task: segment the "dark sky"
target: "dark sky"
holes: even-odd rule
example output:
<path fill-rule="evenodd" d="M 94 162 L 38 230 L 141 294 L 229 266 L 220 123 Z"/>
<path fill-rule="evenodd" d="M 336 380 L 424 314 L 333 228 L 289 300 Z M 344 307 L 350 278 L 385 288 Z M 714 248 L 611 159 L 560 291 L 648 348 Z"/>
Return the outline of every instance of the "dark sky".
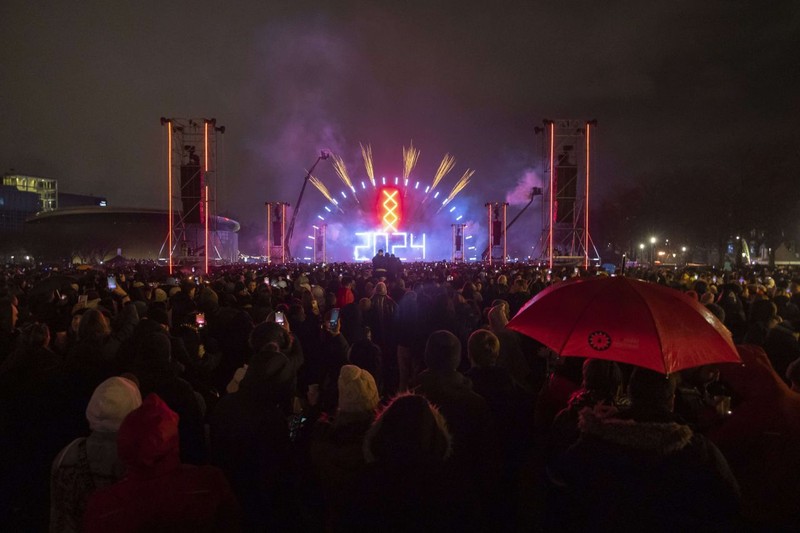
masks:
<path fill-rule="evenodd" d="M 784 142 L 795 134 L 799 113 L 800 3 L 793 1 L 749 2 L 745 1 L 373 2 L 233 1 L 143 2 L 4 0 L 0 6 L 0 83 L 0 169 L 58 178 L 62 191 L 106 195 L 113 206 L 166 207 L 160 117 L 215 117 L 225 128 L 219 173 L 220 211 L 233 214 L 245 223 L 261 220 L 264 200 L 295 201 L 306 168 L 313 163 L 320 148 L 334 149 L 360 174 L 359 142 L 372 143 L 378 174 L 400 174 L 401 148 L 412 139 L 421 152 L 417 175 L 430 176 L 446 151 L 458 159 L 451 181 L 468 167 L 477 170 L 466 193 L 479 205 L 510 192 L 526 172 L 539 166 L 540 141 L 532 131 L 545 118 L 597 119 L 594 191 L 601 196 L 621 185 L 699 166 L 729 168 L 750 143 Z M 320 166 L 318 176 L 329 184 L 337 183 L 331 167 Z M 310 203 L 321 201 L 314 190 Z"/>

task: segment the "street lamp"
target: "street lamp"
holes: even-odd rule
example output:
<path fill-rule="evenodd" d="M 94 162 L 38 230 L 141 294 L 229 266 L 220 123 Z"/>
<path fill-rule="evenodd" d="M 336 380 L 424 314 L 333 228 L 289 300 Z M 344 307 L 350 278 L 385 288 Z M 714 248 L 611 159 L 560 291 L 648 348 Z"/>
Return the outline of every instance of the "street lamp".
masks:
<path fill-rule="evenodd" d="M 640 243 L 639 246 L 640 251 L 639 256 L 639 260 L 641 260 L 642 259 L 644 255 L 644 251 L 645 245 L 644 243 Z"/>
<path fill-rule="evenodd" d="M 651 249 L 650 254 L 650 260 L 651 266 L 654 262 L 655 258 L 655 245 L 658 239 L 654 236 L 650 238 Z"/>

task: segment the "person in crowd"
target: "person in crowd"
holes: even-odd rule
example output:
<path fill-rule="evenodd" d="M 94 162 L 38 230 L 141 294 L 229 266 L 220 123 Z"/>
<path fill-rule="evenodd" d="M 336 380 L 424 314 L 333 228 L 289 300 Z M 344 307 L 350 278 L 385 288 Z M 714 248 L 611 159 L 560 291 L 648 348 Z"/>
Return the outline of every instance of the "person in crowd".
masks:
<path fill-rule="evenodd" d="M 353 292 L 353 288 L 355 284 L 353 279 L 349 276 L 342 278 L 340 287 L 336 293 L 336 305 L 342 308 L 350 304 L 355 303 L 355 296 Z"/>
<path fill-rule="evenodd" d="M 637 367 L 631 374 L 628 389 L 631 404 L 630 409 L 620 412 L 602 403 L 580 413 L 580 438 L 550 470 L 552 484 L 561 492 L 561 503 L 547 508 L 552 529 L 577 530 L 643 529 L 665 531 L 713 530 L 730 531 L 739 527 L 739 487 L 724 457 L 713 443 L 680 421 L 673 413 L 676 377 Z"/>
<path fill-rule="evenodd" d="M 15 350 L 0 365 L 0 390 L 4 390 L 8 394 L 28 388 L 34 387 L 51 379 L 59 373 L 63 362 L 62 358 L 50 349 L 51 339 L 49 327 L 43 323 L 35 322 L 27 325 L 22 329 L 18 337 Z"/>
<path fill-rule="evenodd" d="M 136 383 L 124 377 L 112 377 L 101 383 L 95 390 L 86 409 L 86 415 L 91 431 L 89 437 L 78 438 L 62 449 L 53 462 L 51 474 L 50 513 L 50 531 L 54 533 L 81 532 L 88 499 L 92 492 L 116 482 L 123 478 L 124 468 L 117 456 L 117 432 L 124 418 L 143 403 Z"/>
<path fill-rule="evenodd" d="M 16 344 L 16 339 L 19 334 L 16 326 L 19 318 L 19 312 L 15 303 L 9 298 L 0 299 L 0 364 L 2 364 L 12 353 Z"/>
<path fill-rule="evenodd" d="M 207 457 L 204 426 L 205 406 L 201 396 L 195 391 L 188 382 L 179 376 L 179 369 L 172 359 L 170 338 L 157 323 L 147 320 L 152 324 L 151 331 L 144 331 L 133 340 L 132 352 L 133 358 L 127 370 L 137 377 L 143 395 L 155 393 L 174 411 L 179 415 L 179 423 L 181 460 L 186 463 L 195 464 L 203 464 Z"/>
<path fill-rule="evenodd" d="M 373 422 L 379 403 L 379 397 L 377 385 L 372 375 L 367 371 L 353 365 L 343 365 L 338 378 L 338 405 L 336 410 L 330 417 L 324 414 L 314 425 L 311 437 L 310 451 L 311 459 L 318 474 L 326 509 L 325 523 L 327 530 L 335 531 L 340 529 L 341 514 L 348 505 L 356 505 L 348 500 L 354 493 L 356 480 L 366 465 L 363 452 L 364 437 Z"/>
<path fill-rule="evenodd" d="M 129 413 L 120 426 L 117 439 L 118 456 L 125 466 L 126 474 L 122 481 L 97 490 L 90 496 L 84 520 L 84 530 L 88 532 L 127 531 L 238 531 L 240 527 L 240 508 L 222 471 L 215 467 L 187 465 L 180 463 L 178 417 L 155 393 L 145 398 L 140 407 Z"/>
<path fill-rule="evenodd" d="M 369 308 L 365 315 L 366 322 L 372 333 L 372 341 L 380 347 L 382 354 L 386 355 L 382 361 L 381 377 L 379 379 L 387 390 L 391 391 L 396 385 L 396 377 L 393 381 L 393 371 L 395 363 L 390 356 L 396 353 L 395 330 L 394 322 L 397 308 L 397 304 L 389 297 L 386 285 L 382 281 L 375 285 L 374 294 L 370 299 Z"/>
<path fill-rule="evenodd" d="M 397 307 L 394 326 L 397 342 L 398 390 L 403 391 L 407 390 L 419 371 L 425 340 L 423 327 L 422 314 L 417 303 L 417 294 L 412 290 L 404 294 Z"/>
<path fill-rule="evenodd" d="M 443 415 L 425 397 L 404 393 L 394 398 L 378 416 L 365 436 L 363 448 L 367 466 L 359 478 L 350 504 L 342 514 L 342 530 L 369 531 L 384 530 L 407 531 L 443 531 L 447 530 L 472 531 L 476 529 L 476 500 L 450 475 L 449 464 L 451 460 L 453 438 Z"/>
<path fill-rule="evenodd" d="M 287 490 L 287 461 L 289 450 L 289 432 L 284 405 L 294 393 L 296 370 L 274 342 L 266 341 L 265 323 L 254 328 L 250 342 L 255 351 L 234 391 L 222 397 L 209 417 L 211 461 L 224 471 L 243 509 L 244 530 L 255 531 L 286 528 L 288 517 L 282 513 L 283 507 L 281 497 Z"/>
<path fill-rule="evenodd" d="M 554 420 L 548 434 L 547 456 L 550 461 L 566 452 L 568 448 L 578 440 L 580 433 L 578 425 L 580 413 L 585 409 L 593 409 L 598 405 L 616 408 L 622 405 L 623 374 L 617 362 L 595 359 L 586 359 L 582 366 L 582 379 L 581 388 L 572 394 L 566 407 L 560 411 Z"/>
<path fill-rule="evenodd" d="M 718 446 L 725 456 L 741 487 L 742 495 L 742 512 L 750 531 L 786 531 L 794 529 L 800 517 L 800 509 L 797 505 L 795 496 L 800 488 L 800 456 L 796 452 L 800 444 L 800 394 L 790 389 L 775 371 L 764 349 L 751 345 L 741 345 L 737 347 L 743 365 L 729 364 L 720 365 L 720 382 L 725 383 L 731 394 L 730 412 L 721 418 L 721 422 L 708 430 L 707 437 Z"/>
<path fill-rule="evenodd" d="M 457 370 L 461 356 L 461 343 L 453 333 L 443 330 L 432 333 L 427 341 L 425 351 L 426 370 L 419 374 L 414 392 L 423 396 L 438 407 L 448 422 L 448 427 L 453 436 L 453 454 L 454 476 L 460 476 L 465 486 L 473 489 L 487 508 L 494 504 L 495 485 L 499 460 L 495 425 L 487 401 L 472 390 L 472 381 Z"/>

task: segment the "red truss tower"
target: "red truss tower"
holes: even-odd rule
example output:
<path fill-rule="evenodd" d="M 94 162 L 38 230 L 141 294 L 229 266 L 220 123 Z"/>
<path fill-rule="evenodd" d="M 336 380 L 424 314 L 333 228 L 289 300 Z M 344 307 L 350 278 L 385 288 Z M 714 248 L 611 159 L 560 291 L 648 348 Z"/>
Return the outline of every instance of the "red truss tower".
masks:
<path fill-rule="evenodd" d="M 536 128 L 536 132 L 543 133 L 544 185 L 543 189 L 542 234 L 538 247 L 540 251 L 539 260 L 547 263 L 550 268 L 555 264 L 573 264 L 588 267 L 591 261 L 598 258 L 598 254 L 591 240 L 589 224 L 589 207 L 593 136 L 597 125 L 597 120 L 586 121 L 571 119 L 546 120 L 543 128 Z"/>

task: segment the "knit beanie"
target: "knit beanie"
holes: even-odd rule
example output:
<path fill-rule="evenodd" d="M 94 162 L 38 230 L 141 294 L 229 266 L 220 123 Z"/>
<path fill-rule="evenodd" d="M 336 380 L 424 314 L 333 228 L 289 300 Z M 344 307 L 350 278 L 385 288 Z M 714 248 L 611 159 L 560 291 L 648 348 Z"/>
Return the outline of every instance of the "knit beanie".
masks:
<path fill-rule="evenodd" d="M 117 432 L 124 418 L 133 410 L 139 407 L 142 401 L 139 389 L 134 382 L 122 377 L 112 377 L 102 382 L 95 390 L 86 409 L 86 417 L 92 430 L 103 432 Z"/>
<path fill-rule="evenodd" d="M 167 294 L 164 290 L 160 288 L 156 288 L 154 292 L 154 301 L 157 302 L 163 302 L 167 301 Z"/>
<path fill-rule="evenodd" d="M 372 411 L 378 406 L 379 398 L 376 382 L 370 373 L 354 365 L 344 365 L 341 369 L 338 380 L 338 388 L 339 392 L 338 407 L 341 412 L 353 412 Z"/>

